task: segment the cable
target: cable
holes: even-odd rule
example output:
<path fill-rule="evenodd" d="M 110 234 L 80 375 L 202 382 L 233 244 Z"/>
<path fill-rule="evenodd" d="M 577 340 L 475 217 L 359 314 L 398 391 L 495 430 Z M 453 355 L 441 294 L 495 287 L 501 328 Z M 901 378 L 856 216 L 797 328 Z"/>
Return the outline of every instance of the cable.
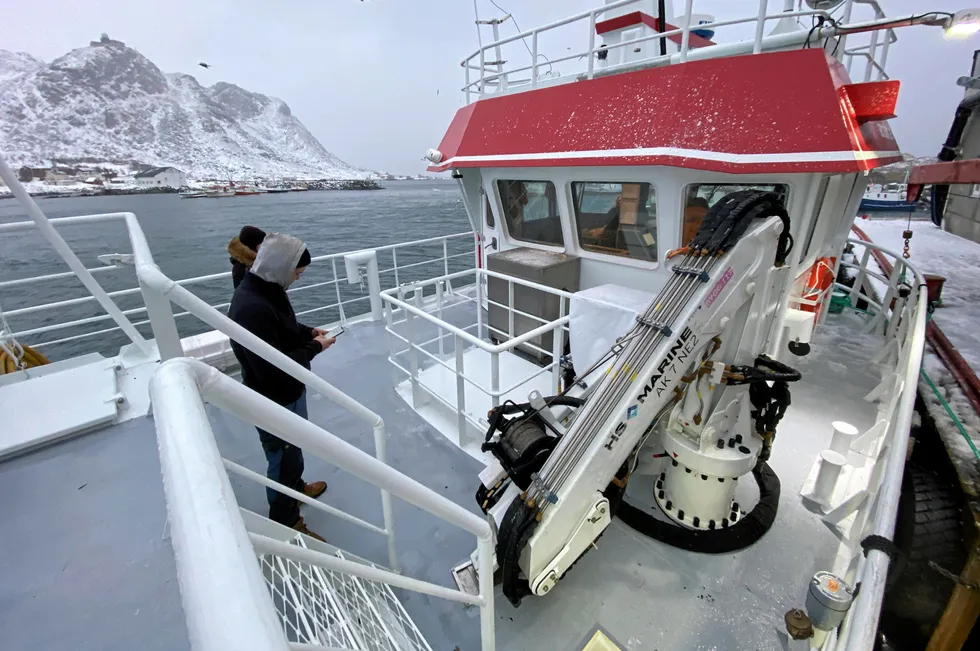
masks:
<path fill-rule="evenodd" d="M 937 386 L 926 372 L 924 368 L 920 368 L 920 374 L 933 391 L 946 411 L 973 452 L 979 462 L 980 460 L 980 452 L 969 435 L 966 431 L 962 423 L 952 410 L 950 406 L 941 394 Z"/>
<path fill-rule="evenodd" d="M 509 15 L 519 34 L 522 31 L 519 26 L 514 15 L 501 7 L 493 0 L 488 0 L 493 6 L 506 15 Z M 551 74 L 553 71 L 553 65 L 548 58 L 543 54 L 539 53 L 537 56 L 544 59 L 549 64 L 549 69 L 547 74 Z M 521 40 L 533 60 L 535 57 L 527 42 L 526 38 L 522 37 Z"/>

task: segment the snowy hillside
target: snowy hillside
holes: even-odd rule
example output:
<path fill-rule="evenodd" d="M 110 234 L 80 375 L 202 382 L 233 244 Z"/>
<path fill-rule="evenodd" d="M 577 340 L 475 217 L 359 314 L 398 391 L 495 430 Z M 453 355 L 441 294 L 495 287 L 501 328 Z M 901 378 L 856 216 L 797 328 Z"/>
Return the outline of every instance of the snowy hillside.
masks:
<path fill-rule="evenodd" d="M 326 150 L 292 113 L 285 102 L 223 82 L 205 88 L 187 74 L 165 74 L 140 53 L 118 41 L 104 39 L 46 64 L 24 53 L 0 52 L 0 149 L 13 166 L 36 164 L 52 159 L 90 159 L 137 162 L 155 166 L 174 165 L 193 177 L 228 177 L 235 178 L 296 176 L 310 178 L 358 179 L 371 174 L 348 165 Z"/>

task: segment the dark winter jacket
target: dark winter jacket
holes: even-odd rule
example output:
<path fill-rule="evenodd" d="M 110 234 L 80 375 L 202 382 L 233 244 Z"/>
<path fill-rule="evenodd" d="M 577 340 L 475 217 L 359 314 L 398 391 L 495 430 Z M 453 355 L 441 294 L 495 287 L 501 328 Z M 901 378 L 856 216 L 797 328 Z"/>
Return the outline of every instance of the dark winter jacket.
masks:
<path fill-rule="evenodd" d="M 300 240 L 286 235 L 270 234 L 263 243 L 257 258 L 235 291 L 228 313 L 231 319 L 294 360 L 305 368 L 310 370 L 311 361 L 323 348 L 314 338 L 311 327 L 298 323 L 285 290 L 291 282 L 292 273 L 305 247 Z M 232 342 L 233 351 L 241 366 L 244 385 L 280 404 L 289 404 L 299 399 L 305 389 L 303 384 L 237 343 Z"/>
<path fill-rule="evenodd" d="M 237 288 L 248 270 L 254 262 L 256 257 L 256 251 L 251 249 L 240 241 L 239 237 L 235 237 L 230 242 L 228 246 L 228 252 L 230 256 L 230 261 L 232 265 L 232 276 L 234 288 Z"/>

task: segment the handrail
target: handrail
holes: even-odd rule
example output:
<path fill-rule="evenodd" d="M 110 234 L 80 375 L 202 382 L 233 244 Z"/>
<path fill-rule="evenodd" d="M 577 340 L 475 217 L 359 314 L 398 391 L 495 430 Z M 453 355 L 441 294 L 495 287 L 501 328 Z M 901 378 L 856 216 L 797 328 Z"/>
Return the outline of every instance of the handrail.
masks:
<path fill-rule="evenodd" d="M 366 250 L 392 253 L 394 266 L 379 270 L 379 274 L 393 273 L 397 282 L 399 271 L 442 262 L 446 268 L 450 259 L 457 259 L 472 255 L 471 251 L 449 254 L 447 245 L 449 241 L 473 237 L 472 231 L 447 235 L 381 246 L 371 249 L 360 249 L 321 255 L 312 259 L 318 262 L 327 261 L 332 263 L 334 276 L 331 280 L 288 288 L 287 293 L 291 294 L 309 290 L 317 287 L 334 285 L 338 292 L 338 302 L 301 312 L 299 315 L 341 307 L 366 299 L 362 297 L 345 300 L 340 300 L 339 289 L 344 283 L 341 276 L 337 274 L 336 261 Z M 43 325 L 14 332 L 10 334 L 18 338 L 111 320 L 111 315 L 103 314 L 85 318 Z M 21 316 L 86 304 L 96 300 L 93 294 L 5 311 L 7 317 Z M 436 244 L 441 242 L 443 246 L 442 254 L 436 257 L 404 265 L 397 265 L 397 254 L 399 250 Z M 54 225 L 82 225 L 123 219 L 123 213 L 103 213 L 99 214 L 54 218 L 47 220 Z M 175 280 L 178 285 L 202 284 L 231 277 L 231 270 Z M 104 334 L 121 329 L 117 326 L 86 333 L 32 344 L 35 348 Z M 0 282 L 0 287 L 11 285 L 22 285 L 76 275 L 74 271 Z M 35 221 L 20 221 L 0 224 L 0 232 L 13 232 L 37 228 Z M 141 286 L 108 292 L 107 297 L 112 298 L 136 295 L 142 292 Z M 146 306 L 121 311 L 124 316 L 128 317 L 148 311 Z M 121 269 L 122 265 L 116 265 L 93 268 L 91 272 Z M 134 323 L 136 327 L 151 323 L 147 320 Z M 227 303 L 211 305 L 217 309 L 227 307 Z M 185 312 L 173 316 L 177 318 L 190 314 Z M 341 312 L 341 321 L 345 321 L 345 315 Z"/>
<path fill-rule="evenodd" d="M 832 527 L 854 512 L 852 528 L 846 537 L 842 537 L 834 568 L 858 566 L 847 578 L 852 586 L 860 583 L 861 589 L 841 626 L 832 635 L 831 646 L 849 651 L 871 651 L 875 642 L 890 560 L 889 555 L 870 548 L 862 558 L 859 544 L 868 534 L 893 538 L 900 495 L 926 331 L 927 291 L 923 275 L 897 252 L 860 239 L 848 238 L 847 243 L 865 248 L 858 265 L 842 261 L 843 255 L 838 255 L 838 266 L 855 267 L 859 270 L 849 294 L 852 305 L 856 299 L 864 299 L 874 306 L 869 324 L 872 330 L 883 333 L 887 342 L 881 355 L 895 354 L 895 371 L 886 371 L 880 385 L 866 399 L 876 397 L 889 412 L 880 423 L 888 426 L 877 434 L 878 451 L 872 455 L 872 463 L 883 464 L 883 472 L 871 474 L 860 487 L 858 497 L 863 494 L 866 500 L 846 509 L 844 503 L 825 514 Z M 896 288 L 903 271 L 909 272 L 915 298 L 907 301 L 896 293 Z M 879 303 L 864 291 L 870 277 L 879 279 L 887 288 Z M 818 319 L 822 319 L 830 306 L 826 296 L 816 299 L 822 303 Z M 872 255 L 886 273 L 881 275 L 868 268 Z M 894 260 L 894 265 L 887 263 L 886 256 Z M 828 291 L 840 285 L 834 281 Z M 882 326 L 889 315 L 888 326 Z"/>
<path fill-rule="evenodd" d="M 879 493 L 871 533 L 889 540 L 894 536 L 895 525 L 913 412 L 924 345 L 927 307 L 927 290 L 923 282 L 918 287 L 916 303 L 914 310 L 915 320 L 910 337 L 911 347 L 908 358 L 898 416 L 892 423 L 886 469 Z M 875 644 L 890 560 L 889 554 L 869 547 L 861 576 L 861 594 L 855 601 L 847 624 L 845 649 L 849 651 L 870 651 Z"/>
<path fill-rule="evenodd" d="M 78 258 L 24 188 L 4 159 L 0 156 L 0 177 L 11 190 L 41 232 L 83 284 L 130 339 L 137 346 L 145 353 L 150 353 L 151 345 L 134 327 Z"/>
<path fill-rule="evenodd" d="M 168 507 L 181 587 L 192 645 L 198 651 L 253 647 L 256 639 L 268 642 L 264 648 L 282 648 L 282 631 L 269 616 L 274 610 L 268 590 L 254 588 L 263 581 L 257 564 L 240 559 L 250 547 L 257 553 L 268 552 L 334 570 L 481 607 L 482 649 L 492 651 L 494 644 L 492 533 L 488 522 L 313 423 L 260 395 L 202 362 L 183 358 L 166 361 L 151 380 L 151 396 L 158 413 L 157 427 Z M 480 595 L 476 596 L 288 545 L 246 532 L 204 409 L 204 400 L 317 456 L 332 463 L 387 492 L 392 491 L 410 503 L 470 533 L 478 539 Z M 228 616 L 229 605 L 251 617 L 246 633 L 254 638 L 247 644 L 235 644 L 246 635 L 233 624 L 238 618 Z M 235 545 L 235 550 L 227 550 L 214 539 Z M 212 523 L 206 530 L 199 526 L 200 520 Z M 241 591 L 224 592 L 228 586 L 237 586 Z M 248 595 L 243 599 L 228 599 L 239 594 Z M 204 487 L 200 495 L 193 488 Z"/>
<path fill-rule="evenodd" d="M 462 88 L 468 104 L 473 91 L 481 96 L 492 90 L 502 92 L 509 88 L 523 86 L 537 89 L 539 82 L 538 40 L 541 34 L 581 21 L 588 21 L 588 49 L 548 60 L 549 65 L 576 60 L 587 59 L 586 71 L 565 76 L 564 80 L 578 80 L 666 64 L 683 63 L 692 58 L 714 58 L 745 53 L 757 54 L 767 50 L 783 49 L 797 45 L 811 39 L 815 41 L 836 36 L 843 46 L 852 27 L 873 33 L 869 44 L 850 49 L 842 47 L 838 59 L 848 59 L 848 68 L 855 55 L 869 58 L 864 81 L 870 81 L 873 70 L 877 69 L 879 78 L 888 78 L 884 70 L 890 45 L 897 40 L 893 27 L 900 20 L 888 21 L 877 2 L 860 2 L 871 6 L 874 11 L 874 19 L 863 23 L 849 23 L 854 0 L 847 0 L 843 17 L 838 21 L 826 10 L 793 10 L 768 13 L 768 0 L 759 0 L 757 12 L 747 17 L 715 21 L 695 26 L 690 24 L 694 1 L 685 0 L 683 14 L 678 17 L 681 27 L 617 43 L 596 44 L 596 23 L 611 11 L 639 3 L 641 0 L 622 0 L 590 9 L 553 22 L 481 45 L 460 63 L 465 73 L 465 83 Z M 596 54 L 679 36 L 680 44 L 675 54 L 646 56 L 642 61 L 604 66 L 597 70 Z M 691 46 L 690 33 L 695 29 L 712 29 L 755 22 L 755 37 L 743 41 L 697 48 Z M 806 29 L 765 36 L 765 24 L 770 21 L 804 17 L 821 18 L 825 24 L 815 31 Z M 498 55 L 502 46 L 530 38 L 531 63 L 505 69 Z M 513 76 L 527 71 L 531 73 L 528 79 L 514 80 Z M 495 51 L 494 61 L 488 63 L 486 54 Z M 884 42 L 879 44 L 878 34 L 881 30 L 885 32 Z M 477 79 L 472 78 L 471 71 L 478 72 Z M 840 30 L 841 24 L 849 31 Z M 865 48 L 869 54 L 860 54 Z"/>

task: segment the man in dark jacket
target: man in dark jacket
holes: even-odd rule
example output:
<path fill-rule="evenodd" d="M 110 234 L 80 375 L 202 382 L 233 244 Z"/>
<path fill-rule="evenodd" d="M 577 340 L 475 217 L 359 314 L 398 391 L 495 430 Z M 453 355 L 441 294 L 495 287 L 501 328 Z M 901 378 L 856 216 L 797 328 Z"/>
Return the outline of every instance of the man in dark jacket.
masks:
<path fill-rule="evenodd" d="M 232 268 L 232 276 L 234 289 L 238 287 L 248 270 L 254 262 L 259 247 L 267 233 L 254 226 L 246 225 L 241 230 L 239 235 L 231 240 L 228 246 L 228 251 Z"/>
<path fill-rule="evenodd" d="M 303 242 L 293 236 L 272 232 L 265 238 L 252 266 L 236 289 L 229 310 L 228 317 L 309 370 L 314 357 L 331 346 L 335 340 L 326 336 L 325 331 L 298 323 L 285 290 L 300 276 L 312 259 Z M 244 385 L 307 419 L 307 410 L 305 385 L 237 343 L 232 342 L 233 351 L 241 366 Z M 315 499 L 328 488 L 323 481 L 306 484 L 302 478 L 304 463 L 302 450 L 259 428 L 259 435 L 268 463 L 267 477 Z M 308 529 L 299 513 L 299 501 L 271 489 L 267 489 L 270 519 L 322 540 L 319 536 Z"/>

